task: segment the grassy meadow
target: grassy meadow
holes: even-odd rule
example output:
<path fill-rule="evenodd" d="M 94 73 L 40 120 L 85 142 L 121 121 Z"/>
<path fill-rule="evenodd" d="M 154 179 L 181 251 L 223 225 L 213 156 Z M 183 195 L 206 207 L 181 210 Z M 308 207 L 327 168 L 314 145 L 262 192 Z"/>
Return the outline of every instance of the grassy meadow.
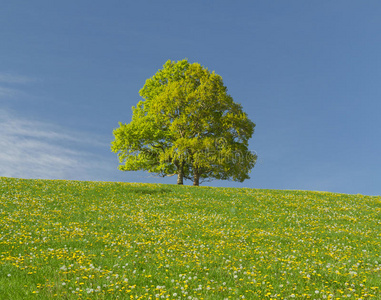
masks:
<path fill-rule="evenodd" d="M 240 299 L 381 299 L 381 197 L 320 192 L 201 187 L 131 183 L 89 182 L 49 180 L 26 180 L 0 177 L 0 299 Z"/>

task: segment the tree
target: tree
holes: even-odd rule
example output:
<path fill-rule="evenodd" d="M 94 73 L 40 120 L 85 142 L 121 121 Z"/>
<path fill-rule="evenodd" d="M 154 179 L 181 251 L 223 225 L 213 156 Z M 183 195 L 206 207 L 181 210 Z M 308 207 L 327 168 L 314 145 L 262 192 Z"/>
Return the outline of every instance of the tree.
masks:
<path fill-rule="evenodd" d="M 248 149 L 248 142 L 254 131 L 255 124 L 249 120 L 241 105 L 234 102 L 232 97 L 228 94 L 221 77 L 197 63 L 190 64 L 187 60 L 175 62 L 169 60 L 152 78 L 148 79 L 139 93 L 143 99 L 133 109 L 132 121 L 128 124 L 119 123 L 119 127 L 113 131 L 115 139 L 111 146 L 112 151 L 118 154 L 121 170 L 143 170 L 163 176 L 178 175 L 177 183 L 182 185 L 184 179 L 193 180 L 193 184 L 198 186 L 201 181 L 216 179 L 242 181 L 249 178 L 248 174 L 255 164 L 256 158 Z"/>

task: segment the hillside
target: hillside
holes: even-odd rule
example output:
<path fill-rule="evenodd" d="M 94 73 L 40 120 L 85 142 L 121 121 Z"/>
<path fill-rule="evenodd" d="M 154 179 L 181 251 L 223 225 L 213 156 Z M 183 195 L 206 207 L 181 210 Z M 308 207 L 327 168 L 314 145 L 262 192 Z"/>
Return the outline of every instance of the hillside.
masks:
<path fill-rule="evenodd" d="M 203 299 L 345 299 L 381 299 L 381 197 L 339 194 L 322 192 L 200 187 L 150 184 L 43 180 L 26 180 L 1 177 L 0 185 L 0 299 L 50 299 L 54 297 L 65 299 Z"/>

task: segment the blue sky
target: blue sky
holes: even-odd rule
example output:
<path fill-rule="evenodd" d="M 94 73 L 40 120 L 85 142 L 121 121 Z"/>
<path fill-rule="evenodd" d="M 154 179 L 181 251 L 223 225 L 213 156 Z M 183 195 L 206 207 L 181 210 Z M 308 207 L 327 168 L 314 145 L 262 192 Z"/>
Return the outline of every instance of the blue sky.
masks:
<path fill-rule="evenodd" d="M 36 178 L 175 183 L 175 177 L 162 179 L 143 172 L 122 172 L 117 169 L 118 163 L 116 155 L 110 151 L 112 132 L 119 122 L 128 123 L 131 119 L 131 107 L 140 100 L 138 92 L 148 78 L 155 74 L 168 59 L 179 60 L 186 58 L 191 62 L 197 62 L 222 76 L 231 96 L 242 105 L 251 120 L 257 124 L 250 146 L 260 156 L 250 179 L 244 182 L 214 181 L 207 185 L 257 188 L 313 190 L 374 195 L 381 195 L 381 123 L 380 119 L 381 105 L 381 1 L 375 1 L 165 1 L 60 1 L 15 1 L 2 2 L 0 16 L 0 176 Z"/>

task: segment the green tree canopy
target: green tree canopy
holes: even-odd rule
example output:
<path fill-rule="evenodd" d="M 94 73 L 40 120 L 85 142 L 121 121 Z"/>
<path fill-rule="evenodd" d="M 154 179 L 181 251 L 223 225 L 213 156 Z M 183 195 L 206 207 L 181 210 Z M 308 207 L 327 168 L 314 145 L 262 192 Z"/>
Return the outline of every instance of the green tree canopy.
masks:
<path fill-rule="evenodd" d="M 121 164 L 119 168 L 124 171 L 143 170 L 163 176 L 178 175 L 178 184 L 183 184 L 183 178 L 193 180 L 193 185 L 199 185 L 200 181 L 216 179 L 242 181 L 249 178 L 248 174 L 255 164 L 256 156 L 248 150 L 248 142 L 254 131 L 255 124 L 249 120 L 241 105 L 234 102 L 232 97 L 228 94 L 221 77 L 197 63 L 190 64 L 187 60 L 175 62 L 169 60 L 152 78 L 148 79 L 139 93 L 143 99 L 133 109 L 132 121 L 128 124 L 119 123 L 119 127 L 113 131 L 115 138 L 111 146 L 112 151 L 117 153 Z"/>

